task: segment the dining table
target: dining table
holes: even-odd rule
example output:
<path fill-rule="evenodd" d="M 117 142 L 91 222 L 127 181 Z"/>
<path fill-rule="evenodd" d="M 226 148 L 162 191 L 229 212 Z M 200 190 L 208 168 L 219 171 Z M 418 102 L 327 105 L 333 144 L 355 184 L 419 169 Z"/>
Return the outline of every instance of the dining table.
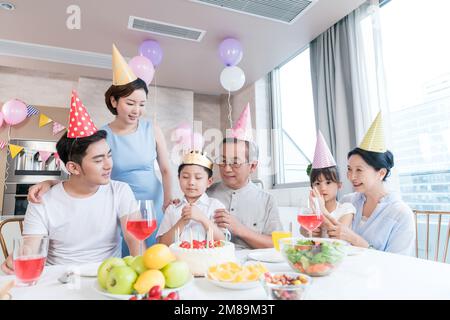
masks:
<path fill-rule="evenodd" d="M 404 299 L 450 299 L 450 264 L 369 249 L 359 249 L 356 253 L 347 255 L 342 262 L 331 274 L 320 277 L 313 277 L 311 282 L 303 297 L 306 300 L 331 300 Z M 24 287 L 15 287 L 10 290 L 11 298 L 15 300 L 90 300 L 115 299 L 98 290 L 97 279 L 94 272 L 88 275 L 77 274 L 67 284 L 57 280 L 69 270 L 73 270 L 74 266 L 62 265 L 46 266 L 37 284 L 32 286 Z M 238 290 L 220 287 L 204 277 L 195 277 L 179 291 L 180 300 L 267 300 L 268 297 L 261 283 L 251 288 Z M 263 258 L 257 258 L 266 256 L 274 249 L 239 250 L 235 254 L 241 263 L 249 263 L 258 260 L 270 271 L 288 272 L 293 271 L 286 262 L 278 260 L 270 262 Z M 14 278 L 14 275 L 1 275 L 0 280 L 0 287 Z"/>

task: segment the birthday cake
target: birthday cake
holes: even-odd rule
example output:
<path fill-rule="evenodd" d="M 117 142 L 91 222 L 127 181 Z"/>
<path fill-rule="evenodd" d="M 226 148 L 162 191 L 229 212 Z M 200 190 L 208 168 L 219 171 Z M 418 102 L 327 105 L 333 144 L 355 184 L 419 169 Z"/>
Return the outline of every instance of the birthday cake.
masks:
<path fill-rule="evenodd" d="M 188 264 L 191 271 L 194 276 L 204 276 L 210 266 L 231 261 L 236 261 L 235 250 L 234 244 L 230 242 L 221 240 L 211 241 L 207 245 L 206 240 L 202 241 L 194 240 L 190 242 L 186 241 L 179 241 L 172 244 L 170 248 L 178 260 L 184 261 Z"/>

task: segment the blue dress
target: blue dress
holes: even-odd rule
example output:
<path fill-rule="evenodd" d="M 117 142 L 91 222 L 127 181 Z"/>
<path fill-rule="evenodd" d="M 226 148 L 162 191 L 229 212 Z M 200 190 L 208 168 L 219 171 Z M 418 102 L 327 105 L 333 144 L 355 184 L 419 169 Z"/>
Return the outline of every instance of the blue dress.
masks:
<path fill-rule="evenodd" d="M 401 199 L 400 195 L 396 193 L 390 193 L 381 198 L 377 206 L 369 218 L 365 220 L 362 214 L 363 208 L 366 198 L 364 194 L 356 192 L 351 194 L 346 195 L 342 198 L 341 203 L 348 202 L 352 203 L 356 210 L 352 226 L 353 231 L 362 237 L 371 245 L 376 249 L 382 251 L 407 255 L 413 255 L 415 243 L 415 231 L 414 216 L 412 210 Z"/>
<path fill-rule="evenodd" d="M 112 151 L 113 167 L 111 175 L 111 179 L 128 183 L 130 186 L 137 200 L 153 200 L 157 218 L 157 228 L 151 236 L 145 241 L 148 247 L 156 242 L 156 235 L 163 216 L 162 208 L 163 202 L 163 189 L 160 181 L 155 174 L 154 163 L 157 157 L 156 146 L 152 124 L 147 121 L 140 120 L 137 129 L 134 133 L 123 135 L 118 135 L 113 133 L 109 125 L 105 125 L 101 129 L 107 131 L 107 141 Z M 122 255 L 125 256 L 129 255 L 129 250 L 124 240 L 122 243 Z"/>

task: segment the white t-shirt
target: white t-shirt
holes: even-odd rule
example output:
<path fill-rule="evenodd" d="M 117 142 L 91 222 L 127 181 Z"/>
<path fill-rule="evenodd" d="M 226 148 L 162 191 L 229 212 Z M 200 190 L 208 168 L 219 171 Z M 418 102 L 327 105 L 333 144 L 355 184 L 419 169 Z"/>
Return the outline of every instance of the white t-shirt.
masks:
<path fill-rule="evenodd" d="M 62 183 L 57 184 L 44 194 L 41 204 L 28 204 L 24 224 L 24 234 L 44 234 L 49 236 L 49 245 L 47 263 L 52 265 L 59 264 L 78 264 L 102 261 L 111 256 L 121 257 L 120 218 L 132 212 L 137 209 L 137 203 L 129 185 L 122 182 L 112 181 L 106 185 L 101 185 L 95 194 L 86 198 L 74 198 L 65 191 Z"/>
<path fill-rule="evenodd" d="M 335 210 L 329 214 L 331 215 L 331 216 L 337 220 L 338 220 L 343 216 L 347 214 L 352 214 L 353 216 L 356 212 L 355 208 L 351 203 L 347 202 L 343 203 L 337 202 L 337 206 Z M 327 231 L 324 225 L 322 225 L 322 237 L 323 237 L 327 238 L 328 236 Z"/>
<path fill-rule="evenodd" d="M 182 209 L 188 202 L 184 197 L 181 202 L 176 206 L 172 204 L 167 208 L 157 234 L 157 238 L 163 235 L 167 232 L 178 222 L 181 217 Z M 204 213 L 207 218 L 212 220 L 216 209 L 225 209 L 225 207 L 218 199 L 207 197 L 209 196 L 205 193 L 193 204 L 196 206 Z M 191 220 L 180 233 L 180 241 L 191 241 L 190 235 L 192 230 L 193 239 L 198 240 L 202 240 L 206 239 L 206 234 L 207 230 L 205 230 L 202 224 L 196 221 Z"/>

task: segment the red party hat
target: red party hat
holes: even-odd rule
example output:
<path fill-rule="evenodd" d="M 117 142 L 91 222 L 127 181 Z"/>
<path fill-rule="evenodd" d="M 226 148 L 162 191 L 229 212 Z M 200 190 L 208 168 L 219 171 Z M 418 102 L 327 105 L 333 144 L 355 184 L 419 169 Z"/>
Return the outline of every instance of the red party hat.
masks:
<path fill-rule="evenodd" d="M 70 111 L 69 123 L 67 137 L 70 138 L 78 138 L 87 137 L 93 135 L 98 130 L 92 121 L 85 107 L 82 102 L 79 98 L 77 93 L 74 89 L 72 92 Z"/>

